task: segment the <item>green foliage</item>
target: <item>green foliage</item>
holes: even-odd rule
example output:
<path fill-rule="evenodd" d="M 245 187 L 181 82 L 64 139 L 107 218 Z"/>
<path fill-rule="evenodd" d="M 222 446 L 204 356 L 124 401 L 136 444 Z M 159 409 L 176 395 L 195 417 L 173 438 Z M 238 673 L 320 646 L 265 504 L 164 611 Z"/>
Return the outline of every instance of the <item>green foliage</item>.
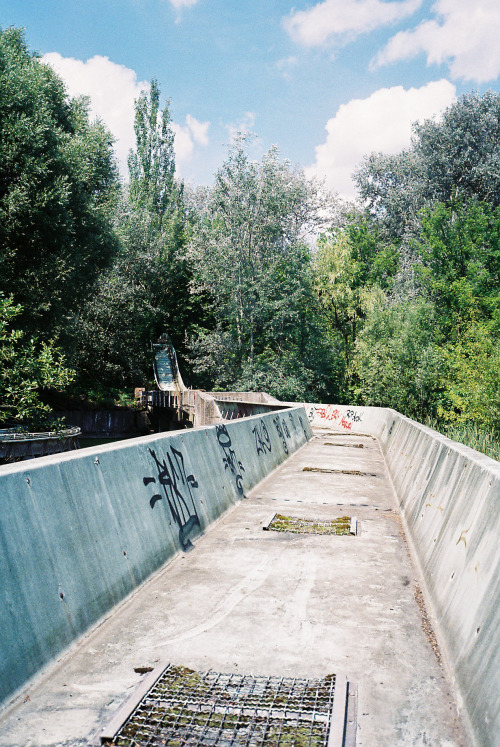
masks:
<path fill-rule="evenodd" d="M 386 240 L 394 241 L 403 239 L 407 236 L 415 236 L 419 231 L 419 212 L 425 203 L 423 197 L 424 174 L 421 160 L 414 150 L 409 149 L 397 154 L 372 153 L 366 157 L 354 173 L 354 180 L 357 186 L 360 199 L 370 217 L 375 221 L 378 228 Z"/>
<path fill-rule="evenodd" d="M 175 173 L 174 138 L 169 110 L 169 102 L 160 112 L 160 91 L 157 81 L 152 79 L 149 95 L 143 90 L 135 104 L 135 121 L 134 128 L 136 139 L 136 149 L 130 151 L 128 162 L 130 178 L 129 191 L 130 202 L 135 210 L 143 210 L 157 230 L 161 230 L 162 219 L 172 206 L 172 202 L 175 197 L 175 186 L 174 179 Z"/>
<path fill-rule="evenodd" d="M 287 162 L 281 162 L 277 149 L 271 149 L 258 164 L 249 160 L 244 141 L 240 140 L 232 148 L 224 165 L 217 173 L 214 188 L 204 195 L 190 243 L 189 255 L 194 267 L 193 291 L 211 299 L 214 328 L 199 330 L 190 340 L 194 368 L 216 386 L 240 386 L 258 388 L 264 380 L 271 385 L 273 376 L 284 382 L 279 391 L 306 391 L 312 386 L 320 386 L 321 372 L 309 365 L 308 350 L 318 345 L 322 336 L 311 286 L 310 251 L 306 240 L 309 232 L 320 223 L 321 198 L 316 187 Z"/>
<path fill-rule="evenodd" d="M 197 302 L 189 293 L 190 267 L 185 257 L 185 245 L 189 232 L 189 222 L 184 202 L 182 184 L 176 183 L 173 139 L 168 104 L 160 111 L 160 92 L 156 82 L 152 81 L 149 93 L 142 92 L 136 103 L 135 129 L 137 146 L 129 155 L 130 180 L 116 211 L 115 221 L 121 247 L 111 268 L 100 275 L 93 296 L 71 319 L 74 360 L 79 372 L 79 386 L 85 390 L 98 387 L 110 390 L 129 388 L 145 384 L 152 376 L 150 342 L 167 329 L 182 358 L 185 331 L 189 331 L 197 310 Z"/>
<path fill-rule="evenodd" d="M 451 439 L 483 453 L 492 458 L 500 462 L 500 435 L 498 431 L 493 431 L 483 426 L 479 426 L 473 422 L 455 422 L 443 421 L 442 419 L 428 418 L 423 422 L 429 427 L 437 431 Z"/>
<path fill-rule="evenodd" d="M 447 335 L 456 336 L 472 319 L 491 318 L 500 311 L 500 208 L 494 208 L 486 203 L 454 201 L 448 205 L 439 203 L 434 208 L 423 211 L 421 236 L 416 245 L 423 264 L 419 271 L 421 283 L 436 304 L 440 324 Z"/>
<path fill-rule="evenodd" d="M 411 417 L 422 419 L 436 413 L 437 406 L 442 390 L 442 376 L 443 356 L 435 340 L 435 318 L 433 306 L 422 298 L 409 302 L 396 304 L 376 310 L 371 314 L 359 336 L 356 345 L 356 370 L 359 380 L 358 398 L 361 403 L 369 405 L 391 407 Z"/>
<path fill-rule="evenodd" d="M 358 397 L 370 404 L 388 404 L 413 417 L 437 416 L 442 427 L 475 427 L 498 434 L 500 403 L 499 357 L 500 313 L 500 93 L 489 92 L 481 96 L 475 93 L 464 95 L 448 109 L 440 120 L 430 120 L 414 125 L 414 136 L 411 148 L 396 155 L 371 154 L 357 171 L 357 183 L 369 217 L 385 240 L 399 246 L 401 271 L 388 295 L 388 306 L 370 313 L 356 344 L 354 367 L 359 378 Z"/>
<path fill-rule="evenodd" d="M 365 209 L 335 222 L 322 189 L 272 149 L 258 162 L 251 161 L 244 138 L 237 140 L 215 177 L 214 188 L 189 191 L 175 178 L 174 138 L 168 101 L 163 108 L 157 81 L 135 101 L 136 147 L 129 155 L 130 184 L 120 189 L 110 135 L 100 122 L 90 123 L 86 99 L 69 100 L 61 80 L 28 49 L 22 31 L 12 28 L 0 31 L 0 390 L 2 419 L 40 425 L 49 413 L 42 400 L 45 389 L 66 387 L 73 377 L 54 339 L 60 340 L 77 375 L 72 388 L 115 399 L 151 378 L 150 341 L 168 330 L 179 354 L 181 366 L 194 385 L 221 389 L 264 390 L 283 400 L 353 401 L 390 406 L 419 419 L 438 418 L 439 428 L 500 432 L 500 93 L 462 95 L 439 119 L 415 124 L 411 147 L 397 155 L 370 154 L 355 176 Z"/>
<path fill-rule="evenodd" d="M 24 329 L 49 334 L 62 325 L 64 315 L 83 301 L 100 272 L 107 266 L 117 247 L 109 217 L 110 206 L 115 196 L 118 182 L 112 147 L 112 139 L 101 123 L 90 124 L 88 116 L 88 106 L 86 100 L 69 100 L 61 80 L 27 48 L 22 31 L 10 28 L 0 32 L 0 291 L 11 294 L 23 308 L 19 321 Z"/>
<path fill-rule="evenodd" d="M 472 422 L 484 429 L 490 429 L 500 435 L 500 335 L 494 334 L 484 322 L 471 322 L 455 341 L 445 348 L 446 372 L 445 386 L 446 398 L 436 412 L 442 421 L 448 422 L 463 423 Z"/>
<path fill-rule="evenodd" d="M 500 93 L 489 91 L 482 95 L 474 92 L 464 94 L 445 111 L 441 120 L 429 119 L 414 126 L 414 149 L 423 166 L 422 190 L 426 200 L 434 202 L 447 202 L 457 197 L 463 200 L 473 199 L 487 202 L 494 206 L 500 205 Z"/>
<path fill-rule="evenodd" d="M 357 336 L 366 318 L 384 303 L 386 291 L 391 287 L 393 277 L 398 267 L 398 254 L 396 248 L 383 244 L 375 227 L 370 226 L 366 220 L 359 216 L 350 216 L 346 226 L 341 230 L 333 230 L 320 237 L 317 251 L 314 257 L 315 289 L 324 315 L 330 328 L 330 338 L 334 344 L 336 335 L 340 337 L 344 362 L 343 385 L 346 395 L 352 385 L 356 370 L 352 365 L 352 357 Z"/>
<path fill-rule="evenodd" d="M 11 324 L 21 313 L 21 307 L 14 304 L 12 298 L 5 298 L 0 294 L 0 400 L 2 404 L 0 410 L 0 424 L 4 425 L 21 424 L 29 430 L 45 430 L 53 427 L 50 408 L 41 401 L 40 394 L 45 389 L 60 389 L 65 387 L 72 381 L 73 373 L 66 367 L 63 354 L 55 345 L 54 340 L 39 343 L 35 338 L 27 338 L 23 332 L 18 329 L 11 329 Z"/>
<path fill-rule="evenodd" d="M 447 203 L 458 198 L 465 201 L 472 199 L 487 202 L 493 206 L 500 204 L 500 94 L 491 91 L 481 96 L 474 92 L 463 95 L 445 111 L 442 118 L 414 124 L 412 146 L 395 155 L 372 153 L 365 158 L 356 171 L 355 178 L 360 197 L 368 212 L 378 223 L 389 240 L 417 237 L 420 231 L 419 211 L 438 202 Z"/>

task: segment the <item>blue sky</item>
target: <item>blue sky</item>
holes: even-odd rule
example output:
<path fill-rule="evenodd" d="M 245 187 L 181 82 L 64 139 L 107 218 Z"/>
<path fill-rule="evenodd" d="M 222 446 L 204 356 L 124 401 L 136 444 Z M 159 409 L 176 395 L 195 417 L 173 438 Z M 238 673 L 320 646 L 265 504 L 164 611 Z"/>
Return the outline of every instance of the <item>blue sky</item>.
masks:
<path fill-rule="evenodd" d="M 500 3 L 496 0 L 333 0 L 75 0 L 0 0 L 0 26 L 24 26 L 29 47 L 39 52 L 65 79 L 70 95 L 82 93 L 91 96 L 92 112 L 104 119 L 117 139 L 116 152 L 125 174 L 126 153 L 133 144 L 133 101 L 154 76 L 159 82 L 163 97 L 170 99 L 179 175 L 195 184 L 210 184 L 215 171 L 222 163 L 233 132 L 241 129 L 257 133 L 256 155 L 276 143 L 284 157 L 306 169 L 306 174 L 324 177 L 329 186 L 347 197 L 354 194 L 350 175 L 363 156 L 372 151 L 395 152 L 409 144 L 411 122 L 437 115 L 464 91 L 498 90 L 500 71 Z"/>

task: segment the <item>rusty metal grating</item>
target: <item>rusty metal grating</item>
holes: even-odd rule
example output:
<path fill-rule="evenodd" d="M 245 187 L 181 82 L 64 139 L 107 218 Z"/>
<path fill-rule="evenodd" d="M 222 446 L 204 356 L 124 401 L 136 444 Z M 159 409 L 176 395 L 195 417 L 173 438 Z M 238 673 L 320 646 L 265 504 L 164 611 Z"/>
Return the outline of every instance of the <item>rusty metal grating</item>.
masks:
<path fill-rule="evenodd" d="M 226 674 L 212 672 L 200 673 L 186 668 L 169 665 L 140 701 L 131 714 L 113 734 L 101 735 L 101 743 L 121 747 L 183 747 L 228 746 L 235 745 L 282 747 L 326 747 L 329 743 L 336 679 L 335 675 L 312 679 Z"/>
<path fill-rule="evenodd" d="M 271 521 L 262 528 L 265 530 L 303 534 L 350 535 L 357 533 L 357 527 L 356 520 L 347 516 L 325 521 L 287 516 L 280 514 L 275 514 Z"/>

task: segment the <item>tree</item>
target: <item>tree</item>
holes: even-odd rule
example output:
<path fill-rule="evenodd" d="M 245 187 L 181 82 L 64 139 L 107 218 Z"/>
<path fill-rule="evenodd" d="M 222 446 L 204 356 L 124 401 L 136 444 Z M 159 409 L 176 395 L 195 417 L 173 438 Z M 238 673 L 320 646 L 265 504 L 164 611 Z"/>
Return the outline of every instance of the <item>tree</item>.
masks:
<path fill-rule="evenodd" d="M 317 186 L 287 162 L 281 162 L 276 147 L 265 154 L 260 163 L 249 160 L 244 139 L 239 139 L 230 149 L 227 160 L 216 175 L 214 187 L 205 194 L 189 247 L 189 255 L 194 265 L 193 293 L 201 292 L 211 299 L 215 328 L 200 328 L 191 339 L 191 348 L 196 371 L 208 377 L 213 386 L 273 390 L 282 396 L 312 389 L 322 379 L 316 364 L 308 360 L 311 348 L 318 349 L 322 335 L 316 315 L 310 275 L 310 251 L 308 239 L 321 223 L 322 200 Z"/>
<path fill-rule="evenodd" d="M 189 292 L 190 267 L 185 255 L 185 244 L 190 230 L 188 212 L 185 206 L 183 185 L 175 179 L 174 135 L 171 126 L 168 101 L 160 111 L 160 91 L 157 83 L 153 79 L 149 92 L 143 91 L 136 102 L 135 121 L 136 147 L 129 154 L 129 183 L 123 190 L 115 218 L 116 231 L 121 246 L 111 267 L 99 277 L 93 297 L 72 317 L 72 333 L 75 346 L 75 362 L 79 371 L 79 384 L 83 389 L 120 390 L 144 384 L 152 377 L 150 343 L 167 329 L 182 359 L 184 337 L 198 314 L 197 301 Z"/>
<path fill-rule="evenodd" d="M 456 200 L 447 204 L 438 203 L 434 208 L 423 211 L 421 236 L 415 244 L 422 263 L 418 273 L 424 290 L 436 304 L 439 325 L 448 339 L 455 337 L 474 320 L 492 320 L 496 317 L 500 322 L 500 207 L 494 208 L 487 203 L 479 203 L 474 200 L 465 201 Z"/>
<path fill-rule="evenodd" d="M 371 217 L 386 240 L 399 242 L 418 234 L 420 226 L 419 213 L 425 203 L 423 194 L 424 171 L 421 159 L 412 148 L 397 154 L 372 153 L 366 157 L 354 173 L 354 180 L 357 186 L 360 199 L 365 208 L 367 215 Z"/>
<path fill-rule="evenodd" d="M 128 163 L 130 180 L 129 185 L 129 198 L 132 208 L 136 211 L 143 211 L 150 221 L 152 230 L 161 232 L 163 219 L 166 213 L 174 208 L 177 195 L 177 186 L 174 181 L 175 173 L 174 136 L 172 128 L 168 102 L 160 113 L 160 90 L 157 82 L 154 78 L 151 82 L 149 94 L 143 90 L 135 103 L 135 117 L 134 128 L 136 139 L 136 149 L 129 152 Z"/>
<path fill-rule="evenodd" d="M 66 367 L 63 354 L 55 345 L 53 340 L 39 342 L 34 338 L 27 338 L 22 330 L 10 328 L 12 323 L 22 312 L 21 306 L 13 304 L 12 297 L 6 298 L 0 293 L 0 426 L 22 425 L 30 430 L 42 430 L 52 427 L 51 408 L 43 403 L 41 396 L 42 390 L 63 388 L 70 383 L 74 373 Z"/>
<path fill-rule="evenodd" d="M 500 335 L 497 330 L 492 332 L 491 325 L 475 320 L 466 325 L 452 345 L 448 344 L 444 350 L 446 364 L 445 391 L 446 395 L 438 409 L 437 415 L 446 422 L 461 423 L 473 423 L 495 432 L 498 438 L 500 434 Z"/>
<path fill-rule="evenodd" d="M 477 92 L 465 93 L 445 111 L 441 120 L 428 120 L 414 125 L 414 149 L 423 166 L 423 192 L 426 199 L 433 202 L 447 202 L 454 199 L 468 200 L 472 198 L 496 206 L 500 205 L 500 93 L 489 91 L 480 96 Z"/>
<path fill-rule="evenodd" d="M 315 288 L 318 298 L 331 330 L 332 341 L 338 334 L 341 339 L 341 346 L 337 343 L 344 360 L 344 386 L 347 391 L 353 380 L 352 357 L 357 336 L 367 316 L 384 303 L 386 291 L 392 286 L 392 279 L 398 267 L 398 253 L 394 246 L 386 246 L 381 239 L 377 230 L 362 215 L 350 215 L 346 226 L 340 230 L 333 229 L 320 237 L 317 251 L 314 258 L 315 276 Z"/>
<path fill-rule="evenodd" d="M 89 123 L 87 102 L 83 99 L 71 100 L 67 97 L 62 81 L 27 48 L 22 31 L 11 28 L 0 32 L 0 290 L 12 295 L 16 304 L 22 304 L 19 321 L 24 329 L 49 335 L 62 326 L 65 315 L 83 302 L 100 272 L 108 265 L 116 249 L 116 241 L 109 218 L 111 206 L 116 195 L 118 179 L 112 148 L 112 138 L 101 123 Z"/>
<path fill-rule="evenodd" d="M 385 234 L 385 238 L 393 241 L 398 237 L 403 243 L 403 251 L 409 251 L 407 240 L 418 236 L 420 231 L 419 212 L 426 207 L 431 207 L 437 202 L 447 203 L 456 199 L 484 201 L 494 206 L 500 205 L 500 94 L 490 91 L 481 96 L 474 92 L 463 95 L 444 112 L 441 119 L 429 119 L 413 125 L 412 146 L 395 155 L 373 153 L 366 157 L 354 174 L 360 197 L 372 218 L 378 222 Z"/>
<path fill-rule="evenodd" d="M 375 310 L 367 320 L 356 341 L 355 362 L 358 382 L 357 397 L 362 404 L 394 408 L 408 416 L 423 420 L 436 414 L 443 390 L 443 356 L 436 341 L 434 309 L 431 303 L 421 298 L 405 303 L 398 303 Z"/>

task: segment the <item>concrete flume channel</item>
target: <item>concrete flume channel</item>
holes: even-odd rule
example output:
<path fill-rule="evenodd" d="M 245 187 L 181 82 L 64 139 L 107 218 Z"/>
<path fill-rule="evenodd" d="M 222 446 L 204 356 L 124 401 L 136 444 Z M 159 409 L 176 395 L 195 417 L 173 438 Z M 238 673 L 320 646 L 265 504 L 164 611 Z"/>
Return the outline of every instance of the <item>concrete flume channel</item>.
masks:
<path fill-rule="evenodd" d="M 357 745 L 440 745 L 499 745 L 499 592 L 500 464 L 449 440 L 391 410 L 310 404 L 300 407 L 194 430 L 145 437 L 0 468 L 0 643 L 3 710 L 0 714 L 0 745 L 85 745 L 94 742 L 120 705 L 144 679 L 146 670 L 170 663 L 196 670 L 314 678 L 343 673 L 357 686 Z M 274 514 L 324 521 L 344 517 L 356 519 L 358 533 L 341 536 L 262 531 Z"/>

